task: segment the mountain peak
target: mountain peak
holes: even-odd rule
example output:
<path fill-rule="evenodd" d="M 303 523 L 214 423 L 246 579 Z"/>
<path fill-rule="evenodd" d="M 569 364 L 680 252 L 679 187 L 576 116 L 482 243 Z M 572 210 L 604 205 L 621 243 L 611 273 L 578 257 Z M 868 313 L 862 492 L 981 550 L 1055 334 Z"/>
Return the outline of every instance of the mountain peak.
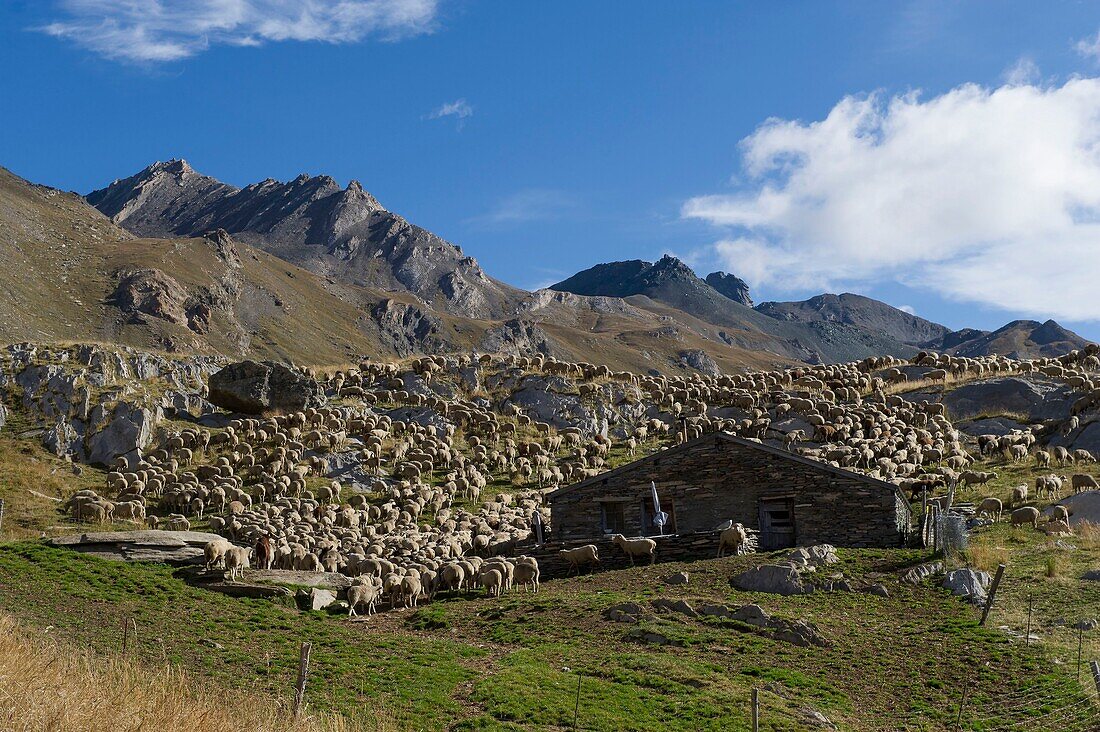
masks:
<path fill-rule="evenodd" d="M 750 296 L 748 284 L 737 276 L 720 271 L 716 271 L 707 275 L 704 281 L 723 295 L 734 301 L 753 308 L 753 302 Z"/>

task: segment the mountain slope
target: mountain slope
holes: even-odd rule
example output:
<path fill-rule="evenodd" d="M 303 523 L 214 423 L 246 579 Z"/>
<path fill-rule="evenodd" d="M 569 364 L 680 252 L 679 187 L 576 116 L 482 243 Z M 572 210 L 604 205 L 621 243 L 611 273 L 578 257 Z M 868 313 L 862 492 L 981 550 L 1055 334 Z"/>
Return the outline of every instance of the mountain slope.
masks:
<path fill-rule="evenodd" d="M 329 176 L 300 176 L 287 184 L 270 179 L 239 189 L 197 172 L 186 161 L 175 160 L 156 164 L 88 195 L 86 200 L 129 232 L 146 237 L 194 236 L 213 229 L 224 229 L 236 238 L 318 274 L 352 285 L 396 292 L 409 291 L 438 311 L 475 318 L 500 318 L 512 310 L 524 293 L 488 277 L 473 258 L 468 257 L 456 246 L 390 212 L 353 180 L 344 190 Z"/>
<path fill-rule="evenodd" d="M 849 293 L 837 294 L 823 294 L 800 302 L 765 302 L 756 307 L 757 311 L 780 320 L 802 322 L 838 322 L 856 326 L 906 344 L 919 345 L 942 338 L 950 332 L 946 327 L 918 317 L 871 298 Z"/>
<path fill-rule="evenodd" d="M 457 351 L 544 353 L 570 360 L 604 363 L 617 369 L 675 371 L 690 368 L 697 351 L 724 370 L 773 367 L 791 362 L 766 350 L 751 350 L 710 338 L 692 328 L 615 298 L 591 298 L 551 292 L 521 293 L 512 311 L 498 319 L 477 319 L 434 310 L 409 291 L 384 292 L 319 276 L 217 230 L 186 238 L 140 238 L 116 225 L 80 197 L 30 183 L 0 167 L 0 255 L 8 265 L 0 273 L 0 342 L 36 341 L 49 342 L 103 341 L 151 349 L 292 360 L 304 364 L 336 364 L 368 357 L 388 358 Z M 120 218 L 144 232 L 164 234 L 166 229 L 155 221 L 141 221 L 139 208 Z"/>
<path fill-rule="evenodd" d="M 992 332 L 973 331 L 959 332 L 964 337 L 957 339 L 958 334 L 949 334 L 943 341 L 954 344 L 945 349 L 956 355 L 973 357 L 994 354 L 1001 354 L 1016 358 L 1033 358 L 1059 356 L 1075 349 L 1082 348 L 1090 342 L 1052 320 L 1041 323 L 1031 320 L 1015 320 Z"/>

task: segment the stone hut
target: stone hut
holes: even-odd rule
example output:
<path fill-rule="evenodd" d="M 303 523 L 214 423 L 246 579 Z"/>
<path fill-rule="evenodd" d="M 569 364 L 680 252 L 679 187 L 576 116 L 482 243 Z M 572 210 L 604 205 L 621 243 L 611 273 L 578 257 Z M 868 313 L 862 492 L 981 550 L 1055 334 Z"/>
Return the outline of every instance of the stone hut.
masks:
<path fill-rule="evenodd" d="M 905 497 L 895 485 L 767 445 L 723 433 L 709 434 L 550 493 L 553 540 L 564 542 L 591 540 L 615 533 L 636 537 L 711 531 L 730 519 L 758 531 L 761 550 L 823 543 L 852 547 L 893 547 L 905 544 L 911 531 L 911 512 Z M 663 527 L 655 520 L 651 483 L 655 483 L 661 512 L 668 515 Z"/>

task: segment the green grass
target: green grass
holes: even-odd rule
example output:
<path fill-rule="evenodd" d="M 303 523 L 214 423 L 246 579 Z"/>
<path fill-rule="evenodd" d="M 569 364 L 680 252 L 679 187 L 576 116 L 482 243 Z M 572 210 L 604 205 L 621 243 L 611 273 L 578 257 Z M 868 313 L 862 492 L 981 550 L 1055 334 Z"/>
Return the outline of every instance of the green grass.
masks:
<path fill-rule="evenodd" d="M 225 685 L 285 699 L 291 693 L 300 642 L 314 642 L 309 699 L 318 708 L 359 716 L 377 707 L 407 729 L 550 730 L 571 727 L 580 677 L 579 727 L 588 730 L 748 730 L 750 689 L 761 688 L 763 730 L 805 730 L 806 709 L 818 710 L 845 730 L 893 729 L 953 729 L 963 684 L 976 702 L 963 716 L 963 729 L 986 729 L 982 720 L 998 703 L 1025 695 L 1058 705 L 1082 700 L 1081 689 L 1066 666 L 1054 665 L 1045 645 L 1028 648 L 993 627 L 978 628 L 975 611 L 937 588 L 902 586 L 894 573 L 928 557 L 918 551 L 841 551 L 843 572 L 886 582 L 892 597 L 839 593 L 786 598 L 730 590 L 728 576 L 759 558 L 743 557 L 641 568 L 545 582 L 541 594 L 512 593 L 498 599 L 451 594 L 415 611 L 387 612 L 360 623 L 321 613 L 300 613 L 285 605 L 259 600 L 238 600 L 188 587 L 165 566 L 114 563 L 28 542 L 0 545 L 0 606 L 28 625 L 104 652 L 120 647 L 122 620 L 135 617 L 139 630 L 136 651 L 146 662 L 171 662 Z M 802 648 L 772 640 L 740 624 L 674 615 L 657 616 L 644 623 L 676 641 L 678 646 L 650 646 L 624 638 L 633 626 L 605 621 L 601 610 L 624 599 L 647 603 L 656 596 L 737 605 L 755 601 L 775 616 L 812 621 L 832 645 Z M 660 578 L 682 568 L 692 575 L 686 588 L 665 586 Z M 1033 712 L 1013 709 L 1014 720 Z"/>

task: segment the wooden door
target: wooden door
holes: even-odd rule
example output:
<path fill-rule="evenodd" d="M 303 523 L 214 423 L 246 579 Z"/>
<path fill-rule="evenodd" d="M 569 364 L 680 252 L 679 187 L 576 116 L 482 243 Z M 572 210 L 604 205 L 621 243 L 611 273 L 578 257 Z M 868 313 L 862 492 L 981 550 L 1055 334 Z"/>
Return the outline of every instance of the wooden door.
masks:
<path fill-rule="evenodd" d="M 795 546 L 795 530 L 793 504 L 793 499 L 762 499 L 760 503 L 760 550 L 768 551 Z"/>

